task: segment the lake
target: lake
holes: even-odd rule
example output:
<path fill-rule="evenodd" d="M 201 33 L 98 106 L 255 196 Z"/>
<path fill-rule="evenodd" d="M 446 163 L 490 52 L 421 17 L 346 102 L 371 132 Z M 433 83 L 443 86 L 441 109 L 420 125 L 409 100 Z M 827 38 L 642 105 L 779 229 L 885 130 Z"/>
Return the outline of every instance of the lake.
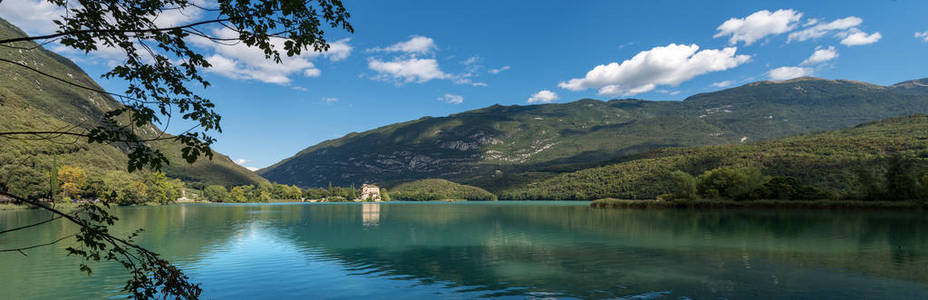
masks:
<path fill-rule="evenodd" d="M 312 204 L 199 204 L 117 208 L 119 232 L 145 227 L 139 243 L 160 253 L 185 270 L 193 280 L 202 284 L 204 299 L 403 298 L 547 297 L 649 299 L 863 298 L 928 299 L 928 217 L 924 212 L 792 210 L 631 210 L 590 209 L 587 202 L 509 202 L 458 203 Z M 87 299 L 118 295 L 126 277 L 120 266 L 96 263 L 92 277 L 78 271 L 78 260 L 64 255 L 71 241 L 28 251 L 25 257 L 17 253 L 0 253 L 0 299 Z M 76 231 L 60 220 L 41 227 L 0 235 L 0 249 L 45 242 Z M 40 211 L 0 211 L 0 229 L 42 221 L 49 215 Z"/>

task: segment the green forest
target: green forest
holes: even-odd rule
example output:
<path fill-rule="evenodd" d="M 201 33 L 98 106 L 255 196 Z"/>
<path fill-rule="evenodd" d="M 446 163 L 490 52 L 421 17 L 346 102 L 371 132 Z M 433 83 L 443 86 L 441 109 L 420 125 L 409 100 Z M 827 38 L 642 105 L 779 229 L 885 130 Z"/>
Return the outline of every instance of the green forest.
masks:
<path fill-rule="evenodd" d="M 590 200 L 605 198 L 630 199 L 683 198 L 696 198 L 745 200 L 750 199 L 816 199 L 909 200 L 926 198 L 928 182 L 928 115 L 913 115 L 864 124 L 852 128 L 791 137 L 769 141 L 734 145 L 680 148 L 666 148 L 645 153 L 620 163 L 568 173 L 503 191 L 498 195 L 504 199 L 529 200 L 553 199 Z"/>
<path fill-rule="evenodd" d="M 498 199 L 496 195 L 477 187 L 459 184 L 443 179 L 424 179 L 398 185 L 391 189 L 392 197 L 394 200 L 415 201 L 454 200 L 493 201 Z"/>

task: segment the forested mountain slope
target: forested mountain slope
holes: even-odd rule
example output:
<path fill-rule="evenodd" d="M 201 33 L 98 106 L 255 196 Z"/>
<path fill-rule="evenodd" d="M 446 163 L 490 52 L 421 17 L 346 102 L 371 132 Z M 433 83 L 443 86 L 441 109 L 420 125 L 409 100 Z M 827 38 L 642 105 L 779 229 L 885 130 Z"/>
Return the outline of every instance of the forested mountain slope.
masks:
<path fill-rule="evenodd" d="M 916 113 L 928 113 L 928 93 L 921 89 L 922 81 L 912 81 L 892 86 L 882 86 L 862 82 L 805 77 L 781 82 L 764 81 L 715 92 L 695 95 L 683 101 L 650 101 L 633 99 L 602 101 L 588 99 L 562 104 L 495 106 L 436 118 L 430 117 L 386 126 L 361 133 L 354 133 L 310 147 L 272 166 L 258 171 L 262 176 L 276 182 L 306 186 L 344 185 L 366 182 L 394 182 L 425 178 L 445 178 L 497 191 L 571 171 L 625 160 L 628 156 L 663 147 L 733 144 L 848 127 L 870 121 Z"/>
<path fill-rule="evenodd" d="M 500 199 L 565 199 L 588 200 L 611 197 L 625 199 L 653 199 L 658 195 L 672 192 L 671 172 L 682 171 L 695 176 L 720 167 L 749 168 L 759 169 L 764 175 L 793 177 L 837 197 L 852 198 L 865 186 L 876 184 L 888 167 L 890 158 L 896 155 L 913 159 L 913 166 L 904 171 L 918 172 L 915 167 L 928 165 L 928 115 L 913 115 L 869 123 L 846 129 L 789 137 L 765 142 L 730 145 L 660 149 L 636 156 L 633 160 L 601 167 L 582 170 L 531 183 L 501 192 Z M 867 179 L 861 179 L 861 172 L 865 174 Z"/>
<path fill-rule="evenodd" d="M 55 131 L 78 130 L 96 125 L 103 114 L 122 105 L 107 95 L 75 86 L 81 86 L 102 89 L 72 61 L 29 42 L 21 42 L 12 47 L 0 47 L 0 58 L 18 63 L 66 80 L 66 82 L 49 77 L 15 64 L 0 61 L 0 131 Z M 57 137 L 49 140 L 46 136 L 17 136 L 0 139 L 0 187 L 11 185 L 14 180 L 21 185 L 25 181 L 48 181 L 47 172 L 55 166 L 70 165 L 79 166 L 94 175 L 109 173 L 111 177 L 119 177 L 127 168 L 127 155 L 115 145 L 99 144 L 87 144 L 85 138 L 71 138 Z M 205 184 L 250 184 L 267 181 L 252 172 L 232 162 L 227 156 L 217 153 L 212 160 L 202 159 L 191 165 L 186 163 L 180 156 L 180 145 L 170 140 L 153 142 L 153 146 L 166 154 L 172 163 L 164 169 L 167 176 Z M 25 35 L 22 31 L 0 18 L 0 39 Z M 143 135 L 152 136 L 161 134 L 156 127 L 150 126 Z"/>

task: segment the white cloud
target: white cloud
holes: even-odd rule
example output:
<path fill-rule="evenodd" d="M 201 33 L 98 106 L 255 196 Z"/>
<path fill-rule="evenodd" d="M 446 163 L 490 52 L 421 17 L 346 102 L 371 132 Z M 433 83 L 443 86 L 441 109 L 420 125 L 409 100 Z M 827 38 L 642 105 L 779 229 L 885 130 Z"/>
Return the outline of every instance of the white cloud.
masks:
<path fill-rule="evenodd" d="M 464 74 L 462 75 L 456 75 L 452 76 L 454 77 L 453 83 L 458 84 L 466 85 L 470 85 L 476 87 L 485 87 L 489 85 L 483 82 L 476 82 L 471 79 L 467 77 L 462 77 L 467 75 L 469 74 Z"/>
<path fill-rule="evenodd" d="M 330 43 L 330 49 L 324 53 L 308 51 L 298 56 L 289 57 L 282 53 L 281 58 L 282 62 L 278 64 L 271 59 L 267 59 L 263 51 L 254 47 L 249 47 L 241 43 L 231 45 L 216 43 L 201 37 L 195 37 L 190 40 L 194 45 L 214 51 L 212 55 L 206 56 L 212 67 L 206 70 L 229 78 L 247 80 L 254 80 L 268 83 L 283 84 L 288 84 L 292 81 L 291 76 L 295 74 L 301 74 L 307 77 L 319 77 L 322 73 L 311 60 L 321 56 L 333 61 L 343 60 L 350 55 L 352 48 L 348 43 L 350 39 L 343 39 Z M 233 30 L 226 28 L 213 31 L 214 36 L 222 38 L 237 38 L 238 34 Z M 283 49 L 285 38 L 270 38 L 275 49 Z"/>
<path fill-rule="evenodd" d="M 666 85 L 675 86 L 702 74 L 734 68 L 750 60 L 750 55 L 736 55 L 737 47 L 730 47 L 718 50 L 710 49 L 699 51 L 699 45 L 686 45 L 670 44 L 640 52 L 630 59 L 624 61 L 620 64 L 615 62 L 605 65 L 597 66 L 587 73 L 584 78 L 575 78 L 568 81 L 559 83 L 559 87 L 574 91 L 578 91 L 593 88 L 598 88 L 601 95 L 632 95 L 650 91 L 658 85 Z"/>
<path fill-rule="evenodd" d="M 724 81 L 716 82 L 710 85 L 714 87 L 724 88 L 732 85 L 733 83 L 734 82 L 730 80 L 726 80 Z"/>
<path fill-rule="evenodd" d="M 510 69 L 511 67 L 507 65 L 506 65 L 499 68 L 493 69 L 488 70 L 488 73 L 493 74 L 498 74 L 504 71 L 506 71 Z"/>
<path fill-rule="evenodd" d="M 401 52 L 415 54 L 425 54 L 430 52 L 436 48 L 436 45 L 433 39 L 424 36 L 412 35 L 409 40 L 394 44 L 385 48 L 376 48 L 368 49 L 369 52 Z"/>
<path fill-rule="evenodd" d="M 0 15 L 9 22 L 20 28 L 28 34 L 32 35 L 47 34 L 55 32 L 58 27 L 52 21 L 58 19 L 66 11 L 59 6 L 50 3 L 44 0 L 18 0 L 16 1 L 0 1 Z"/>
<path fill-rule="evenodd" d="M 826 23 L 815 22 L 811 23 L 807 23 L 806 27 L 802 30 L 790 33 L 788 37 L 788 41 L 804 41 L 819 38 L 829 33 L 829 32 L 847 30 L 859 25 L 864 21 L 860 18 L 851 16 L 845 18 L 839 19 Z"/>
<path fill-rule="evenodd" d="M 928 42 L 928 31 L 923 31 L 925 32 L 917 32 L 913 35 L 916 39 L 920 39 L 926 42 Z"/>
<path fill-rule="evenodd" d="M 329 44 L 329 49 L 320 54 L 327 58 L 331 61 L 340 61 L 345 59 L 351 55 L 353 48 L 349 43 L 351 38 L 345 38 Z"/>
<path fill-rule="evenodd" d="M 808 76 L 812 74 L 812 69 L 808 68 L 787 66 L 782 67 L 778 68 L 768 71 L 768 76 L 773 80 L 786 80 L 795 78 L 799 77 Z"/>
<path fill-rule="evenodd" d="M 802 13 L 789 9 L 784 10 L 783 9 L 773 12 L 766 10 L 758 11 L 744 18 L 732 18 L 717 27 L 718 32 L 713 37 L 717 38 L 730 35 L 729 43 L 733 45 L 739 42 L 744 42 L 745 45 L 749 45 L 769 35 L 775 35 L 787 32 L 795 28 L 802 15 Z"/>
<path fill-rule="evenodd" d="M 559 98 L 557 94 L 549 90 L 542 90 L 533 94 L 527 99 L 527 103 L 531 104 L 542 103 L 550 103 Z"/>
<path fill-rule="evenodd" d="M 256 171 L 260 168 L 254 167 L 252 167 L 245 165 L 251 163 L 252 161 L 245 159 L 237 159 L 233 161 L 235 162 L 235 163 L 251 171 Z"/>
<path fill-rule="evenodd" d="M 0 0 L 0 16 L 21 29 L 29 35 L 38 35 L 54 33 L 58 28 L 52 21 L 60 18 L 66 11 L 60 7 L 45 0 L 34 0 L 4 1 Z M 98 49 L 88 54 L 57 43 L 51 43 L 45 47 L 59 54 L 67 56 L 73 60 L 91 63 L 101 63 L 111 67 L 120 64 L 126 60 L 125 52 L 120 48 L 109 47 L 98 43 Z M 143 60 L 150 63 L 154 61 L 143 50 L 140 54 Z M 135 42 L 136 48 L 141 49 L 141 45 Z"/>
<path fill-rule="evenodd" d="M 881 33 L 877 32 L 870 34 L 860 31 L 853 31 L 846 33 L 846 35 L 840 42 L 840 43 L 847 46 L 853 46 L 866 45 L 875 43 L 881 39 L 882 37 Z"/>
<path fill-rule="evenodd" d="M 327 104 L 331 104 L 335 103 L 339 101 L 339 99 L 334 97 L 322 97 L 320 101 L 320 103 Z"/>
<path fill-rule="evenodd" d="M 203 18 L 203 12 L 205 11 L 199 8 L 216 8 L 216 4 L 205 0 L 193 0 L 189 2 L 196 6 L 189 6 L 183 9 L 172 9 L 162 10 L 153 21 L 157 27 L 162 28 L 173 27 L 191 23 L 193 21 Z"/>
<path fill-rule="evenodd" d="M 476 63 L 480 60 L 480 57 L 478 56 L 473 56 L 462 62 L 462 63 L 466 65 L 472 65 Z"/>
<path fill-rule="evenodd" d="M 451 94 L 444 94 L 443 96 L 438 98 L 439 101 L 451 104 L 459 104 L 463 103 L 463 96 Z"/>
<path fill-rule="evenodd" d="M 277 64 L 273 60 L 265 59 L 263 51 L 240 44 L 228 45 L 215 43 L 205 38 L 195 36 L 191 36 L 188 42 L 205 51 L 204 56 L 214 66 L 206 71 L 232 78 L 282 84 L 289 84 L 292 74 L 302 74 L 308 77 L 318 77 L 322 72 L 310 61 L 318 57 L 325 57 L 332 61 L 338 61 L 347 58 L 352 50 L 348 38 L 329 43 L 330 49 L 325 52 L 304 51 L 302 55 L 294 57 L 282 57 L 283 63 Z M 44 0 L 19 0 L 15 5 L 10 1 L 0 1 L 0 15 L 32 34 L 49 33 L 58 29 L 51 21 L 62 15 L 64 10 Z M 215 6 L 212 2 L 204 0 L 192 0 L 190 4 L 196 4 L 183 9 L 168 9 L 161 12 L 153 21 L 157 27 L 167 27 L 185 24 L 204 18 L 204 11 L 198 7 L 211 8 Z M 98 45 L 98 49 L 87 54 L 56 43 L 48 47 L 56 52 L 81 60 L 86 57 L 93 57 L 87 62 L 92 63 L 102 62 L 110 67 L 123 63 L 127 59 L 123 49 Z M 237 38 L 238 34 L 227 28 L 212 31 L 213 35 L 222 38 Z M 285 39 L 272 37 L 271 42 L 276 49 L 283 49 Z M 152 63 L 153 59 L 147 55 L 147 51 L 141 50 L 141 54 L 146 63 Z M 141 45 L 136 42 L 136 49 L 142 49 Z"/>
<path fill-rule="evenodd" d="M 430 54 L 437 48 L 435 42 L 431 38 L 420 36 L 412 36 L 408 41 L 400 42 L 385 48 L 373 48 L 366 51 L 371 52 L 402 52 L 389 59 L 374 57 L 368 58 L 368 68 L 378 74 L 368 78 L 384 81 L 391 81 L 397 84 L 412 83 L 423 83 L 433 80 L 449 80 L 454 84 L 484 87 L 488 85 L 483 82 L 476 81 L 480 70 L 483 66 L 479 64 L 481 57 L 473 56 L 459 62 L 465 66 L 465 70 L 460 73 L 448 73 L 441 70 L 437 57 L 432 53 L 429 58 L 421 58 L 420 54 Z"/>
<path fill-rule="evenodd" d="M 307 88 L 300 86 L 292 86 L 291 89 L 303 92 L 307 92 L 308 90 Z"/>
<path fill-rule="evenodd" d="M 817 48 L 811 56 L 807 59 L 803 61 L 800 65 L 812 65 L 821 63 L 829 61 L 838 57 L 839 56 L 834 46 L 830 46 L 827 48 Z"/>
<path fill-rule="evenodd" d="M 392 80 L 398 83 L 407 83 L 412 82 L 423 83 L 435 79 L 444 79 L 451 78 L 451 75 L 447 74 L 440 70 L 437 60 L 431 59 L 408 58 L 408 59 L 397 58 L 392 61 L 382 61 L 378 59 L 370 59 L 367 66 L 372 70 L 380 74 L 374 79 L 385 80 Z"/>

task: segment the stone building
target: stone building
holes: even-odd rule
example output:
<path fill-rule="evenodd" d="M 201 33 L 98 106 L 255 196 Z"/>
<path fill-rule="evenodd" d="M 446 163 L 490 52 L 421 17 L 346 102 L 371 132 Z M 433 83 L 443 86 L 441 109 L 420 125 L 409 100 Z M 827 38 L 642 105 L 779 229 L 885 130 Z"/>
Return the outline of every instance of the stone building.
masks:
<path fill-rule="evenodd" d="M 361 188 L 361 194 L 360 199 L 363 201 L 372 201 L 377 202 L 382 201 L 379 187 L 375 185 L 371 184 L 364 184 Z"/>

